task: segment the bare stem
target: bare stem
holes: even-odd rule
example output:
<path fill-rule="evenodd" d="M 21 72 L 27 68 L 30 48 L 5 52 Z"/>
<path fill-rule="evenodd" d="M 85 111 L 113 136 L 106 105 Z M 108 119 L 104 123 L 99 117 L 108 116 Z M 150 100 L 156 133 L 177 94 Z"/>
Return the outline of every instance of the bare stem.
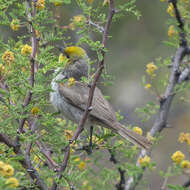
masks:
<path fill-rule="evenodd" d="M 31 39 L 32 45 L 32 52 L 30 58 L 30 80 L 29 78 L 30 86 L 32 87 L 34 86 L 35 76 L 35 59 L 37 51 L 38 41 L 37 42 L 36 32 L 32 25 L 31 18 L 35 16 L 36 8 L 34 5 L 33 13 L 31 15 L 30 9 L 30 5 L 28 0 L 25 0 L 26 5 L 26 9 L 27 15 L 30 25 L 30 32 L 32 35 Z M 32 93 L 29 89 L 23 103 L 23 108 L 25 108 L 30 102 L 32 97 Z M 19 120 L 19 132 L 22 133 L 24 132 L 23 129 L 26 119 L 26 118 Z M 22 114 L 26 114 L 25 112 Z"/>

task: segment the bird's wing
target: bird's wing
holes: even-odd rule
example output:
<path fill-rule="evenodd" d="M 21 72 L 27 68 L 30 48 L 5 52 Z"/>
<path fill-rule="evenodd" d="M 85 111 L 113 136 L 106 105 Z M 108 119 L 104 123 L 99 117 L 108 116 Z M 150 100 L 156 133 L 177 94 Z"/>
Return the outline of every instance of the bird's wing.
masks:
<path fill-rule="evenodd" d="M 59 91 L 60 95 L 67 99 L 68 102 L 73 105 L 77 107 L 82 110 L 84 110 L 86 109 L 89 93 L 90 88 L 86 84 L 76 81 L 75 84 L 69 87 L 68 85 L 64 84 L 59 84 Z M 96 87 L 94 93 L 92 105 L 92 110 L 90 113 L 90 115 L 95 117 L 106 125 L 111 126 L 109 125 L 116 121 L 116 118 L 115 113 L 113 109 L 106 99 L 105 99 L 100 90 Z"/>

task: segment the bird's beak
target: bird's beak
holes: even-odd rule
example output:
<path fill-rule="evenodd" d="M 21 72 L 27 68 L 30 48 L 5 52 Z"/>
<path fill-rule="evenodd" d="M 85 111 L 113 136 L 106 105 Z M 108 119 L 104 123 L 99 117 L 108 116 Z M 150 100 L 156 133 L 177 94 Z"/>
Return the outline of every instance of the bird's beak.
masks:
<path fill-rule="evenodd" d="M 64 47 L 60 45 L 56 45 L 56 46 L 60 52 L 64 54 L 69 60 L 70 57 L 69 56 L 65 51 L 66 47 Z"/>
<path fill-rule="evenodd" d="M 56 45 L 56 47 L 61 53 L 65 54 L 65 47 L 64 47 L 60 45 Z"/>

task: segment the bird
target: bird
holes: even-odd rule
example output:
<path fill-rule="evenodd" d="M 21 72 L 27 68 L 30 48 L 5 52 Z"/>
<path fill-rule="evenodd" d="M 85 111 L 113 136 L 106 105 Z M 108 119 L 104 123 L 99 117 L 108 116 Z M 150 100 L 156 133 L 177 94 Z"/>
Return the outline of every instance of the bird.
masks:
<path fill-rule="evenodd" d="M 64 49 L 64 53 L 67 58 L 67 61 L 63 68 L 57 68 L 55 71 L 55 77 L 52 79 L 51 84 L 52 92 L 50 92 L 50 101 L 56 111 L 59 111 L 65 118 L 77 123 L 81 120 L 84 114 L 85 108 L 86 110 L 90 89 L 90 85 L 89 85 L 81 80 L 82 77 L 88 77 L 88 72 L 89 68 L 88 63 L 88 56 L 85 50 L 78 46 L 69 46 Z M 128 128 L 123 125 L 117 121 L 116 115 L 114 110 L 110 103 L 105 99 L 101 91 L 97 86 L 95 89 L 92 104 L 92 109 L 90 112 L 84 127 L 88 127 L 96 125 L 110 129 L 117 134 L 134 144 L 143 149 L 148 150 L 150 149 L 152 142 L 145 137 L 140 135 Z M 72 78 L 74 83 L 71 86 L 68 81 Z"/>

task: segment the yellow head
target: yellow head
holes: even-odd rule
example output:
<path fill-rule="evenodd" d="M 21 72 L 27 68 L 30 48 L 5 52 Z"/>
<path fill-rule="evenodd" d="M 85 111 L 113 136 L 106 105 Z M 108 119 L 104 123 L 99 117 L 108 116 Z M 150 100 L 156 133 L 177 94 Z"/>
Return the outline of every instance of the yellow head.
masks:
<path fill-rule="evenodd" d="M 85 50 L 83 48 L 76 46 L 69 46 L 71 47 L 66 47 L 64 51 L 64 52 L 69 59 L 74 60 L 78 60 L 83 59 L 87 57 Z"/>

